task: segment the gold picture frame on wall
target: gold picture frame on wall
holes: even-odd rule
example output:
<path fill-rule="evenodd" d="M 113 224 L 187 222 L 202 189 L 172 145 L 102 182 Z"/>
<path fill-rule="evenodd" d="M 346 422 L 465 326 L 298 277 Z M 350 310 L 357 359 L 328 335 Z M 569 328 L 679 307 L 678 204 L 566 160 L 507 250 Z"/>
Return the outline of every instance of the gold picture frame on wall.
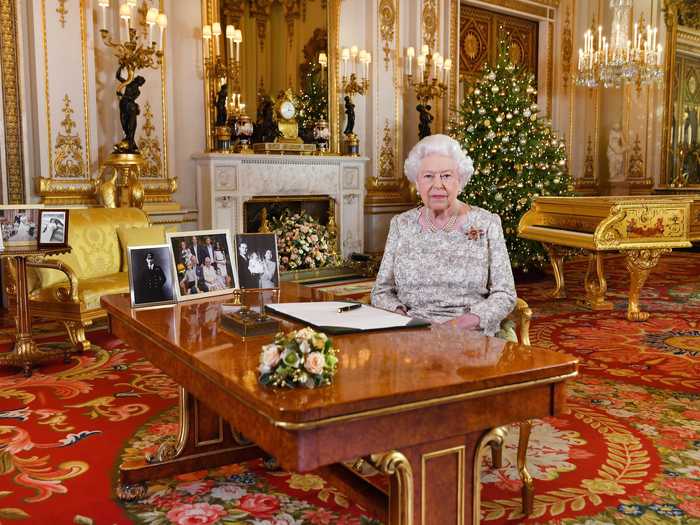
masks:
<path fill-rule="evenodd" d="M 687 0 L 664 0 L 664 13 L 667 30 L 665 82 L 666 81 L 660 187 L 664 189 L 700 191 L 700 100 L 700 15 L 694 2 Z"/>
<path fill-rule="evenodd" d="M 339 128 L 340 114 L 338 83 L 339 69 L 338 50 L 341 0 L 325 0 L 327 17 L 327 48 L 326 52 L 328 60 L 327 75 L 328 122 L 331 133 L 329 148 L 331 153 L 340 154 L 340 132 Z M 204 82 L 205 96 L 205 122 L 206 146 L 208 151 L 212 151 L 214 125 L 213 104 L 214 100 L 211 86 L 205 74 Z M 202 24 L 210 24 L 217 22 L 224 24 L 221 15 L 223 0 L 202 0 Z M 212 56 L 213 48 L 213 41 L 209 41 L 210 49 L 204 49 L 206 41 L 202 40 L 203 56 Z M 263 0 L 259 3 L 262 7 L 271 6 L 276 0 Z M 247 73 L 242 70 L 239 75 L 243 76 Z M 254 121 L 255 115 L 249 115 Z M 275 98 L 276 94 L 272 93 L 270 95 Z M 251 45 L 258 45 L 257 41 Z"/>

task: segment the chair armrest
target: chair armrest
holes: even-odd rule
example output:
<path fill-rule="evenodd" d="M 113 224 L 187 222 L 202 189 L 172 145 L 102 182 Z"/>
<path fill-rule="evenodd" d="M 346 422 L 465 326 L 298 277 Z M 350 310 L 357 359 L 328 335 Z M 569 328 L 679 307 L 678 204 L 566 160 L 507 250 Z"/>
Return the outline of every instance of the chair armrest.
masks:
<path fill-rule="evenodd" d="M 509 316 L 516 324 L 517 335 L 519 343 L 526 346 L 531 346 L 529 334 L 529 329 L 532 316 L 532 311 L 527 303 L 522 299 L 518 297 L 514 310 Z"/>
<path fill-rule="evenodd" d="M 31 267 L 38 268 L 54 269 L 63 273 L 68 277 L 68 288 L 62 286 L 56 287 L 56 296 L 59 301 L 77 303 L 79 302 L 78 291 L 78 278 L 74 270 L 66 263 L 57 259 L 39 259 L 41 260 L 28 261 L 27 265 Z"/>

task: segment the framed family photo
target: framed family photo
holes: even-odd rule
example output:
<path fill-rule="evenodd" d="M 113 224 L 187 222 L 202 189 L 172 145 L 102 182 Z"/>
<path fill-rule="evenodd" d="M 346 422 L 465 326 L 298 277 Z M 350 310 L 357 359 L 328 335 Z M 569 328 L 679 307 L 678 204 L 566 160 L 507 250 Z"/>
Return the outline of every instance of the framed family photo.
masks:
<path fill-rule="evenodd" d="M 133 308 L 170 304 L 175 302 L 175 274 L 170 251 L 170 246 L 166 244 L 158 245 L 128 247 L 128 263 L 131 303 Z"/>
<path fill-rule="evenodd" d="M 5 205 L 0 207 L 0 229 L 2 233 L 2 239 L 4 247 L 19 246 L 36 246 L 38 241 L 39 223 L 39 213 L 43 206 L 41 205 Z"/>
<path fill-rule="evenodd" d="M 168 243 L 171 248 L 171 258 L 176 272 L 177 284 L 175 288 L 177 300 L 197 299 L 202 297 L 230 293 L 239 286 L 232 257 L 233 252 L 229 230 L 208 230 L 204 231 L 178 232 L 167 234 Z"/>
<path fill-rule="evenodd" d="M 242 289 L 277 289 L 280 285 L 279 266 L 276 235 L 261 233 L 236 234 L 237 270 L 238 280 Z"/>
<path fill-rule="evenodd" d="M 58 247 L 67 246 L 69 219 L 69 210 L 53 210 L 43 209 L 39 211 L 38 224 L 39 224 L 38 243 L 39 247 Z"/>

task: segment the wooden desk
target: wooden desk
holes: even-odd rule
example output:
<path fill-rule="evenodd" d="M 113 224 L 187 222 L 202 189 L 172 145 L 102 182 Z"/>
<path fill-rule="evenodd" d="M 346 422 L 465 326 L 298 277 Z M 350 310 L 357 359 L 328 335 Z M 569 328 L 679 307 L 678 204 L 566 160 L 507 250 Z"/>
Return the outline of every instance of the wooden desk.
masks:
<path fill-rule="evenodd" d="M 475 462 L 482 440 L 490 429 L 513 422 L 559 414 L 565 403 L 565 381 L 577 375 L 577 360 L 570 356 L 538 348 L 520 346 L 448 326 L 336 336 L 333 341 L 340 350 L 340 365 L 333 386 L 317 389 L 276 390 L 259 386 L 257 379 L 260 346 L 273 338 L 261 337 L 244 341 L 223 331 L 217 324 L 222 298 L 148 310 L 131 310 L 128 295 L 103 296 L 102 305 L 107 310 L 112 333 L 144 353 L 147 358 L 182 386 L 180 432 L 177 443 L 162 451 L 159 463 L 121 469 L 121 496 L 139 497 L 138 481 L 248 459 L 265 451 L 276 458 L 284 469 L 303 472 L 364 456 L 390 477 L 388 524 L 478 524 L 479 464 Z M 295 329 L 295 324 L 284 322 L 284 330 Z M 245 444 L 246 437 L 261 448 Z"/>

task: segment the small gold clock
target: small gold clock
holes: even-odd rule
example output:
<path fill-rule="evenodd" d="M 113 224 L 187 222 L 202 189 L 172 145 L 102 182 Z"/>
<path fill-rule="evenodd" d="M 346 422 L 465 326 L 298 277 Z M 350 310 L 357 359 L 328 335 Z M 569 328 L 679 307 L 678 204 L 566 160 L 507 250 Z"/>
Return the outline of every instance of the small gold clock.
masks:
<path fill-rule="evenodd" d="M 298 100 L 289 87 L 286 91 L 280 93 L 275 104 L 275 114 L 277 123 L 281 136 L 276 139 L 277 143 L 298 144 L 304 143 L 298 135 L 299 130 L 296 118 L 297 112 Z"/>

